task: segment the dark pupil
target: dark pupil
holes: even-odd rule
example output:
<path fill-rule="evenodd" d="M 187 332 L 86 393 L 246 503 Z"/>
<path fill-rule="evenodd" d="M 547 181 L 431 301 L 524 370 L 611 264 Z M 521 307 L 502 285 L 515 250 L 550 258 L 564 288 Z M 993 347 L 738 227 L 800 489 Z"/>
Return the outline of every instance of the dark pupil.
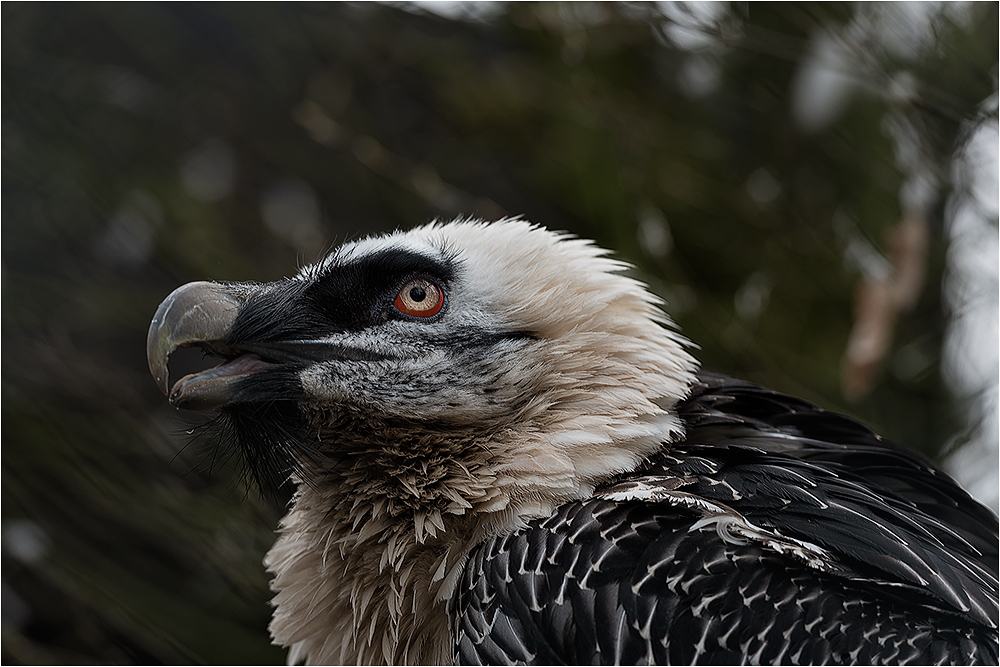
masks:
<path fill-rule="evenodd" d="M 427 296 L 426 291 L 421 287 L 417 286 L 410 289 L 409 295 L 412 301 L 416 302 L 420 302 L 424 300 Z"/>

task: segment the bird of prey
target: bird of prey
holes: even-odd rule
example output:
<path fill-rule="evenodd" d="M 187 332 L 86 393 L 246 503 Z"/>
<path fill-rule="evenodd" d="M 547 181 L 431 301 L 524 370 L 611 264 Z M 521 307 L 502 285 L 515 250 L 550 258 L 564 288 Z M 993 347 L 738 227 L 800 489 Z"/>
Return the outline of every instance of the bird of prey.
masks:
<path fill-rule="evenodd" d="M 288 475 L 297 488 L 266 561 L 275 594 L 271 634 L 295 663 L 485 664 L 998 663 L 998 519 L 931 464 L 850 419 L 764 388 L 703 371 L 649 290 L 596 245 L 516 219 L 488 224 L 464 219 L 346 243 L 290 279 L 269 283 L 196 282 L 178 288 L 159 306 L 148 335 L 150 371 L 175 407 L 216 412 L 223 439 L 235 444 L 255 476 Z M 168 384 L 167 357 L 179 346 L 199 346 L 221 363 Z"/>

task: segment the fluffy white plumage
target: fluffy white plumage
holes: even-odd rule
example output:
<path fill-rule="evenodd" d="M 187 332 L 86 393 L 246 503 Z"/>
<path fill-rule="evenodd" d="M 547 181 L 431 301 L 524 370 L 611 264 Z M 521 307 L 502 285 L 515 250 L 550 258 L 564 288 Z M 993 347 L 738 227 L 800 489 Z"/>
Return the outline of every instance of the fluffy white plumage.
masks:
<path fill-rule="evenodd" d="M 342 246 L 316 268 L 303 270 L 302 280 L 388 249 L 401 249 L 455 263 L 460 268 L 448 291 L 449 308 L 440 328 L 470 325 L 486 329 L 532 332 L 532 344 L 492 350 L 477 375 L 511 396 L 477 393 L 469 387 L 474 380 L 445 357 L 421 358 L 411 364 L 385 363 L 383 373 L 367 366 L 356 373 L 357 386 L 318 364 L 301 377 L 307 392 L 318 402 L 370 394 L 373 378 L 386 377 L 385 385 L 396 385 L 410 371 L 427 381 L 418 400 L 401 391 L 378 391 L 379 396 L 408 396 L 400 405 L 383 398 L 368 408 L 405 420 L 437 417 L 466 422 L 459 433 L 429 435 L 430 458 L 439 447 L 436 438 L 469 439 L 462 448 L 473 452 L 441 487 L 451 495 L 443 505 L 428 496 L 401 530 L 398 515 L 379 511 L 381 487 L 347 481 L 338 486 L 301 484 L 292 509 L 281 525 L 281 538 L 265 559 L 277 592 L 272 632 L 277 642 L 293 647 L 289 660 L 314 663 L 449 662 L 451 649 L 445 611 L 469 549 L 482 539 L 523 526 L 528 519 L 547 515 L 560 503 L 590 496 L 596 483 L 635 467 L 646 456 L 683 432 L 671 408 L 693 381 L 696 364 L 644 285 L 622 274 L 627 267 L 587 241 L 565 237 L 518 219 L 489 224 L 467 221 L 432 225 Z M 331 507 L 344 508 L 343 515 L 329 513 Z"/>

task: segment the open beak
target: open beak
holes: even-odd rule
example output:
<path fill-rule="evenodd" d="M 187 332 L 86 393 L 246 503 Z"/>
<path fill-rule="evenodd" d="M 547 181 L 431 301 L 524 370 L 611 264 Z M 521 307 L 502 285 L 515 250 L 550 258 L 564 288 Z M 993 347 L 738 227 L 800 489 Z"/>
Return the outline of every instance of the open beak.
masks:
<path fill-rule="evenodd" d="M 260 296 L 244 286 L 200 281 L 187 284 L 175 290 L 160 304 L 151 323 L 147 339 L 147 359 L 153 379 L 175 407 L 198 410 L 211 410 L 233 402 L 279 399 L 274 384 L 260 383 L 252 387 L 238 388 L 239 381 L 263 371 L 281 371 L 287 374 L 313 363 L 375 361 L 387 358 L 385 354 L 339 340 L 337 336 L 276 338 L 266 335 L 260 340 L 233 340 L 233 328 L 242 312 L 260 306 Z M 223 362 L 213 368 L 184 376 L 171 387 L 168 372 L 168 358 L 178 347 L 200 347 L 210 354 L 222 358 Z"/>
<path fill-rule="evenodd" d="M 225 342 L 241 308 L 241 302 L 230 293 L 225 285 L 208 282 L 192 282 L 175 290 L 159 306 L 151 323 L 147 338 L 147 358 L 151 374 L 163 393 L 169 397 L 170 403 L 176 407 L 199 410 L 210 410 L 225 404 L 229 401 L 233 384 L 241 378 L 271 366 L 256 355 L 229 348 Z M 170 387 L 168 369 L 168 358 L 178 347 L 201 347 L 226 359 L 223 363 L 205 371 L 185 376 Z"/>

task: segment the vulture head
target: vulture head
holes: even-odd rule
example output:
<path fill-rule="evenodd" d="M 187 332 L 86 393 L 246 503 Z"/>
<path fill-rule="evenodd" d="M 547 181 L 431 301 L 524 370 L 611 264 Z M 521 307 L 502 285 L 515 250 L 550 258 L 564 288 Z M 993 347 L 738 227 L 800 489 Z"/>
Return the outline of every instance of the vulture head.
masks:
<path fill-rule="evenodd" d="M 592 244 L 515 219 L 491 224 L 469 221 L 438 224 L 345 244 L 292 278 L 270 283 L 193 282 L 178 289 L 161 304 L 148 334 L 150 372 L 176 407 L 219 412 L 219 424 L 259 478 L 274 470 L 293 479 L 298 488 L 266 563 L 273 576 L 275 615 L 270 629 L 277 642 L 291 647 L 291 662 L 449 662 L 450 652 L 446 606 L 471 545 L 517 527 L 567 501 L 588 497 L 596 485 L 634 467 L 663 443 L 681 437 L 683 428 L 672 408 L 695 379 L 696 364 L 645 286 L 621 273 L 626 267 Z M 199 346 L 222 363 L 169 383 L 166 360 L 180 346 Z"/>

